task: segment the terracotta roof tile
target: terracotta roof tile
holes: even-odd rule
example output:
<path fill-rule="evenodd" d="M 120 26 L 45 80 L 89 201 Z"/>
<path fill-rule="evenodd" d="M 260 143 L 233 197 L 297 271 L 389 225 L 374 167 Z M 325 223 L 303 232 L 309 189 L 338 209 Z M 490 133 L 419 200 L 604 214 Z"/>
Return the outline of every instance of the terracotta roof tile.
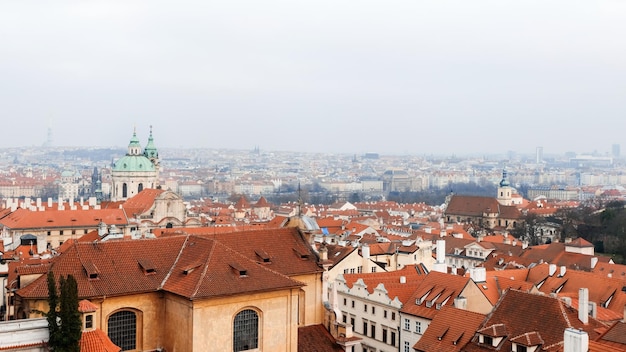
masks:
<path fill-rule="evenodd" d="M 117 352 L 121 351 L 121 348 L 114 344 L 109 338 L 101 329 L 96 329 L 91 331 L 84 331 L 81 336 L 80 343 L 80 352 Z"/>
<path fill-rule="evenodd" d="M 323 325 L 310 325 L 312 326 L 300 327 L 298 329 L 298 352 L 342 352 L 345 350 L 336 343 L 330 333 L 325 328 Z"/>
<path fill-rule="evenodd" d="M 422 352 L 450 352 L 461 351 L 464 346 L 469 342 L 478 328 L 485 318 L 482 314 L 446 306 L 435 316 L 421 338 L 413 347 L 416 350 Z"/>

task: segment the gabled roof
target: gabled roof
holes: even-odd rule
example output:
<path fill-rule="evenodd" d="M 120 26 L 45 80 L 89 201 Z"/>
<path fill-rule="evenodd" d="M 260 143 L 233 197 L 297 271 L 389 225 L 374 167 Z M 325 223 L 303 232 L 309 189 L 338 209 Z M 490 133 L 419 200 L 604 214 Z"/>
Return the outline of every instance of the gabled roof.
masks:
<path fill-rule="evenodd" d="M 511 339 L 516 339 L 521 342 L 527 333 L 529 343 L 543 341 L 542 350 L 555 351 L 562 347 L 563 335 L 566 328 L 574 328 L 586 331 L 589 335 L 590 341 L 598 336 L 596 329 L 604 327 L 601 323 L 590 317 L 587 326 L 578 320 L 578 312 L 573 308 L 568 306 L 559 299 L 544 295 L 526 293 L 514 290 L 507 290 L 477 332 L 489 336 L 504 336 L 505 338 L 498 348 L 502 351 L 511 351 Z M 493 347 L 481 344 L 474 340 L 467 346 L 466 351 L 482 351 L 493 350 Z M 495 326 L 503 326 L 495 332 Z M 540 335 L 534 335 L 538 331 Z"/>
<path fill-rule="evenodd" d="M 103 331 L 99 329 L 94 329 L 96 330 L 82 332 L 80 342 L 80 352 L 117 352 L 121 351 L 121 348 L 114 344 L 109 338 Z"/>
<path fill-rule="evenodd" d="M 400 312 L 420 317 L 431 319 L 436 315 L 441 307 L 447 305 L 452 306 L 454 303 L 454 299 L 458 297 L 471 279 L 460 276 L 431 271 L 426 276 L 411 296 L 403 306 Z M 416 304 L 419 299 L 420 304 Z"/>
<path fill-rule="evenodd" d="M 464 346 L 469 342 L 480 325 L 485 318 L 485 315 L 448 306 L 444 306 L 441 310 L 433 319 L 421 338 L 413 347 L 416 350 L 422 352 L 450 352 L 461 351 Z"/>
<path fill-rule="evenodd" d="M 157 197 L 166 191 L 162 189 L 144 189 L 136 195 L 130 198 L 123 203 L 123 207 L 127 214 L 132 217 L 138 216 L 146 212 L 151 209 L 154 204 Z"/>
<path fill-rule="evenodd" d="M 101 221 L 109 225 L 128 225 L 128 220 L 123 209 L 118 209 L 59 210 L 51 209 L 44 211 L 31 211 L 27 209 L 19 208 L 9 215 L 0 220 L 0 224 L 4 225 L 12 230 L 69 227 L 96 227 Z"/>
<path fill-rule="evenodd" d="M 336 343 L 334 339 L 328 331 L 323 325 L 310 325 L 312 326 L 300 327 L 298 329 L 298 352 L 344 352 L 344 349 Z"/>
<path fill-rule="evenodd" d="M 57 278 L 71 274 L 77 279 L 79 298 L 125 295 L 163 290 L 177 294 L 192 300 L 194 299 L 250 292 L 299 287 L 303 284 L 252 260 L 248 257 L 214 239 L 188 235 L 140 240 L 127 240 L 87 243 L 75 242 L 71 248 L 54 259 L 51 269 Z M 18 291 L 18 295 L 27 298 L 46 298 L 48 294 L 46 275 L 42 275 L 30 284 Z"/>
<path fill-rule="evenodd" d="M 374 273 L 343 274 L 344 279 L 348 287 L 352 288 L 356 281 L 361 279 L 367 287 L 367 290 L 371 295 L 377 287 L 382 284 L 387 292 L 388 297 L 393 300 L 396 296 L 403 305 L 409 299 L 422 280 L 427 276 L 421 265 L 415 265 L 413 266 L 407 266 L 397 271 Z M 404 277 L 404 283 L 401 282 L 401 277 Z"/>
<path fill-rule="evenodd" d="M 453 195 L 445 211 L 445 214 L 451 214 L 463 216 L 483 217 L 483 213 L 498 213 L 500 205 L 495 197 L 490 197 L 457 195 Z"/>

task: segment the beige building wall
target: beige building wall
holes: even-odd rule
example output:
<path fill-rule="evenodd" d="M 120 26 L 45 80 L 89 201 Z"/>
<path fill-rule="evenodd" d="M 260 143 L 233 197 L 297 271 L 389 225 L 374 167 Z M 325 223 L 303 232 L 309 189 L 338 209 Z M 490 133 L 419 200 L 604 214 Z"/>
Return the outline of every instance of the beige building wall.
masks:
<path fill-rule="evenodd" d="M 304 296 L 302 301 L 300 302 L 299 325 L 307 326 L 319 324 L 323 324 L 324 315 L 324 311 L 322 295 L 322 272 L 318 273 L 291 277 L 293 279 L 302 282 L 306 285 L 302 289 L 300 296 Z"/>
<path fill-rule="evenodd" d="M 298 288 L 293 289 L 262 293 L 235 296 L 198 301 L 194 301 L 192 323 L 193 329 L 192 349 L 187 351 L 205 351 L 210 350 L 233 351 L 233 323 L 236 314 L 245 309 L 255 310 L 259 316 L 259 350 L 281 352 L 296 352 L 298 327 L 297 321 L 298 309 Z M 166 345 L 166 351 L 186 351 L 182 349 L 174 349 Z M 175 326 L 171 329 L 182 330 Z"/>

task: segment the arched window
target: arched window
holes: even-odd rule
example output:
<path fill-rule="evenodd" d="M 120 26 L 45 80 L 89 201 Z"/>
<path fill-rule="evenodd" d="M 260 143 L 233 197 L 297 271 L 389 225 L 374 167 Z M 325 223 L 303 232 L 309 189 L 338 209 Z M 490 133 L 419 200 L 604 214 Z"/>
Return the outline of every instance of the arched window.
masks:
<path fill-rule="evenodd" d="M 136 349 L 137 341 L 137 317 L 134 311 L 124 310 L 115 313 L 110 316 L 108 320 L 108 335 L 112 342 L 121 348 L 122 351 L 131 350 Z"/>
<path fill-rule="evenodd" d="M 127 197 L 128 187 L 126 183 L 123 183 L 122 190 L 122 197 L 126 198 Z"/>
<path fill-rule="evenodd" d="M 138 186 L 138 192 L 141 192 L 143 189 L 143 183 L 139 183 Z"/>
<path fill-rule="evenodd" d="M 233 325 L 233 347 L 235 352 L 240 351 L 244 351 L 258 348 L 259 334 L 259 316 L 255 310 L 247 309 L 238 313 L 235 317 Z"/>

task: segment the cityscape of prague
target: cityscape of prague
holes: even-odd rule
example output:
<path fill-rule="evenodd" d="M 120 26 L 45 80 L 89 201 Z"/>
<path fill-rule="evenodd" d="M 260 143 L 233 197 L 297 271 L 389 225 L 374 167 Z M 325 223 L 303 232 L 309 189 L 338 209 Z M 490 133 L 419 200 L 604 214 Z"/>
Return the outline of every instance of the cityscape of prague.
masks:
<path fill-rule="evenodd" d="M 488 352 L 626 352 L 626 158 L 625 145 L 626 87 L 626 3 L 617 1 L 527 1 L 515 3 L 488 0 L 423 2 L 414 0 L 285 2 L 281 1 L 58 1 L 51 2 L 5 1 L 0 6 L 0 115 L 5 123 L 0 144 L 0 351 L 17 352 Z"/>

